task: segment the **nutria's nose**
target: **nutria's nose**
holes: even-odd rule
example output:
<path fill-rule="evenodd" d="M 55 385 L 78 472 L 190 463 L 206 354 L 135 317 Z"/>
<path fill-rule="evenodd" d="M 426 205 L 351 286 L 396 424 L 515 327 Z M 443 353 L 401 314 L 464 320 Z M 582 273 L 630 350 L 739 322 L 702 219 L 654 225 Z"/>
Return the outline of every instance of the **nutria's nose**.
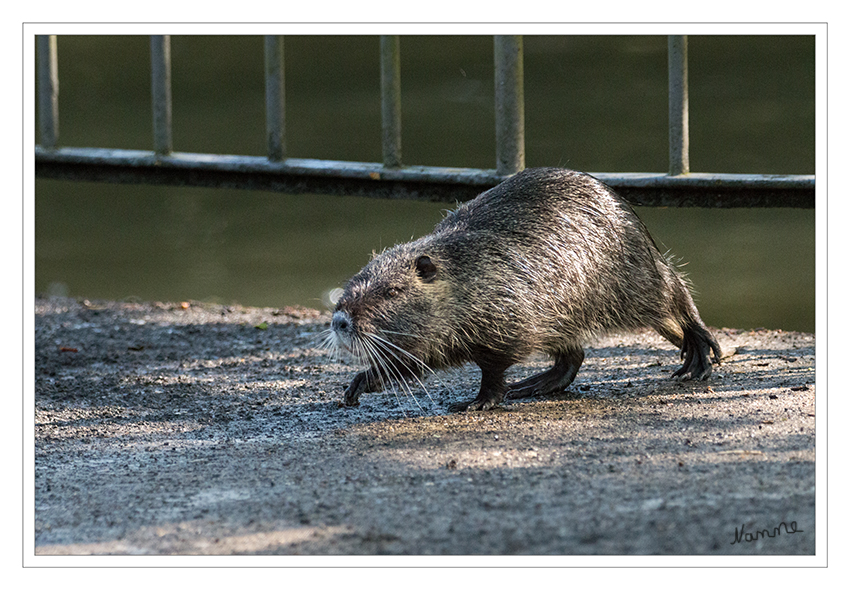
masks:
<path fill-rule="evenodd" d="M 343 311 L 338 311 L 333 314 L 331 326 L 334 331 L 339 332 L 343 332 L 348 331 L 351 323 L 349 315 Z"/>

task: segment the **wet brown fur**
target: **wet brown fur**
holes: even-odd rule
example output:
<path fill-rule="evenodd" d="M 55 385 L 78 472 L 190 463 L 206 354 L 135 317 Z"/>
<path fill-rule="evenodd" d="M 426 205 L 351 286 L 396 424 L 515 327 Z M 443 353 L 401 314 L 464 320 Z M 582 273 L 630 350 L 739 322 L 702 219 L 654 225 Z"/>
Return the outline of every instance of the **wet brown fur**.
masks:
<path fill-rule="evenodd" d="M 711 373 L 710 353 L 718 363 L 722 351 L 701 320 L 683 276 L 661 252 L 632 208 L 608 187 L 587 174 L 556 168 L 526 169 L 451 212 L 428 236 L 383 251 L 350 280 L 336 306 L 331 335 L 332 344 L 368 362 L 371 367 L 355 376 L 344 397 L 346 405 L 357 405 L 360 394 L 382 389 L 389 383 L 437 369 L 473 362 L 482 369 L 482 382 L 478 397 L 453 409 L 490 409 L 505 399 L 557 393 L 570 385 L 584 357 L 582 344 L 597 334 L 652 327 L 679 348 L 685 364 L 673 374 L 680 379 L 706 379 Z M 510 386 L 505 383 L 504 372 L 534 352 L 547 352 L 556 361 L 550 370 Z"/>

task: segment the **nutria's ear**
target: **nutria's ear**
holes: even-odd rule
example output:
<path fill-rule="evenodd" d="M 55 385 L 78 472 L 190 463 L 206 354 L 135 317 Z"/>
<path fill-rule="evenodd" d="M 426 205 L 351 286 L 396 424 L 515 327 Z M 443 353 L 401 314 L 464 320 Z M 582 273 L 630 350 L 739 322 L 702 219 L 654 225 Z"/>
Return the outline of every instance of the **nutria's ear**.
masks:
<path fill-rule="evenodd" d="M 417 258 L 416 263 L 416 267 L 417 275 L 425 282 L 431 282 L 437 274 L 437 268 L 430 258 L 430 257 L 424 255 Z"/>

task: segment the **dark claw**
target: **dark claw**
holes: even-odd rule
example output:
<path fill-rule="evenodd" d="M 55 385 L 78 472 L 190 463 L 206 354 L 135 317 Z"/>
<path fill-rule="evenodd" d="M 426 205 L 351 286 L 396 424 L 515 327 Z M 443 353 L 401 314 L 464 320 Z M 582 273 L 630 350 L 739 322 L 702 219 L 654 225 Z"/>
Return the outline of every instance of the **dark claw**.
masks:
<path fill-rule="evenodd" d="M 355 375 L 355 376 L 351 383 L 344 392 L 343 403 L 346 406 L 351 407 L 355 407 L 359 405 L 359 398 L 361 394 L 373 390 L 369 388 L 369 378 L 368 371 L 363 371 Z"/>
<path fill-rule="evenodd" d="M 465 411 L 485 411 L 493 408 L 497 406 L 499 403 L 491 399 L 487 399 L 483 400 L 476 399 L 468 405 Z"/>
<path fill-rule="evenodd" d="M 450 404 L 449 411 L 453 412 L 474 411 L 486 411 L 498 406 L 504 398 L 504 394 L 489 392 L 485 394 L 481 394 L 473 400 L 465 402 L 461 402 Z"/>
<path fill-rule="evenodd" d="M 467 411 L 486 411 L 498 406 L 498 402 L 491 399 L 482 400 L 476 399 L 471 401 L 453 403 L 449 405 L 449 411 L 455 413 Z"/>
<path fill-rule="evenodd" d="M 691 380 L 705 380 L 712 374 L 712 363 L 709 355 L 713 352 L 716 361 L 719 365 L 721 354 L 720 349 L 712 337 L 705 331 L 706 337 L 697 332 L 686 332 L 680 353 L 680 358 L 684 360 L 683 366 L 674 372 L 672 377 L 680 381 Z"/>
<path fill-rule="evenodd" d="M 466 411 L 471 404 L 471 402 L 457 402 L 449 405 L 449 411 L 453 413 L 457 413 Z"/>
<path fill-rule="evenodd" d="M 345 391 L 343 402 L 343 405 L 347 407 L 354 407 L 359 406 L 359 393 L 351 390 L 351 387 Z"/>

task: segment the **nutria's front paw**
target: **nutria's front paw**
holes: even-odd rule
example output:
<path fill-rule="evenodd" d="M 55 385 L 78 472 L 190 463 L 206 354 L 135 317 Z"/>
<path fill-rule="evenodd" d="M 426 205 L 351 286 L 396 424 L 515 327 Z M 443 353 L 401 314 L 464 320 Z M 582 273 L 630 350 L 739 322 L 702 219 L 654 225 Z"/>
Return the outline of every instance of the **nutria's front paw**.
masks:
<path fill-rule="evenodd" d="M 456 402 L 449 404 L 448 411 L 454 413 L 464 412 L 470 406 L 471 402 Z"/>
<path fill-rule="evenodd" d="M 484 411 L 489 410 L 498 406 L 499 402 L 495 400 L 490 399 L 480 400 L 476 399 L 467 406 L 466 411 L 477 411 L 479 410 Z"/>
<path fill-rule="evenodd" d="M 476 398 L 475 400 L 464 402 L 457 402 L 449 405 L 449 411 L 454 413 L 468 411 L 485 411 L 496 407 L 499 405 L 499 401 L 491 398 L 480 399 L 482 398 Z"/>
<path fill-rule="evenodd" d="M 367 391 L 368 377 L 366 370 L 356 375 L 349 386 L 345 389 L 343 400 L 343 406 L 354 407 L 359 405 L 359 398 L 361 394 Z"/>
<path fill-rule="evenodd" d="M 359 406 L 359 394 L 354 394 L 349 391 L 350 388 L 345 391 L 343 402 L 339 405 L 342 407 L 354 407 Z"/>

